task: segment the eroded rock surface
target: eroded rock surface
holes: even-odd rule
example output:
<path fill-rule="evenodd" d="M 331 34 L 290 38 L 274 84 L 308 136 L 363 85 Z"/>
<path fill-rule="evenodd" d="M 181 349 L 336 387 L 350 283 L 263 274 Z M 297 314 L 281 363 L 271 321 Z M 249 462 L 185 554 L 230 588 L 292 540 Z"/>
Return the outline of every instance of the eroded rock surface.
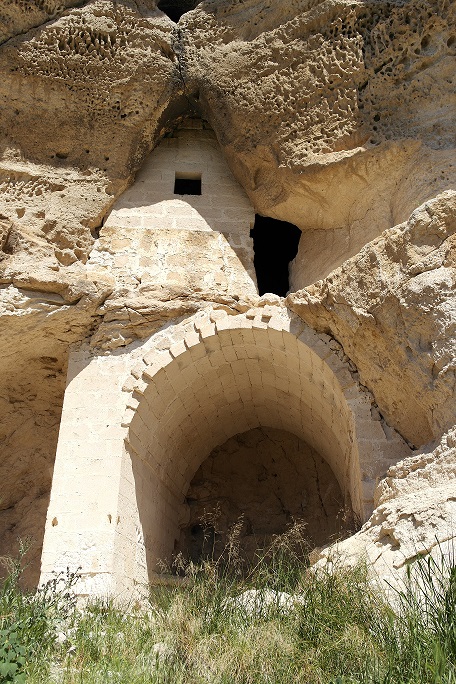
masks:
<path fill-rule="evenodd" d="M 325 565 L 329 562 L 357 563 L 360 558 L 366 560 L 373 577 L 377 578 L 384 588 L 386 581 L 394 586 L 401 586 L 405 567 L 420 554 L 432 553 L 437 562 L 441 563 L 442 554 L 454 560 L 454 545 L 456 513 L 456 432 L 454 428 L 443 436 L 439 443 L 422 450 L 416 455 L 406 459 L 397 466 L 392 468 L 383 482 L 379 485 L 377 507 L 371 518 L 358 533 L 337 545 L 336 549 L 327 549 L 321 553 L 317 565 Z"/>
<path fill-rule="evenodd" d="M 329 332 L 338 339 L 359 370 L 362 382 L 371 388 L 385 415 L 413 445 L 420 446 L 436 438 L 454 424 L 455 414 L 456 305 L 455 298 L 456 273 L 455 264 L 456 193 L 448 192 L 418 208 L 407 223 L 392 228 L 364 247 L 357 255 L 337 269 L 326 279 L 288 297 L 289 306 L 310 324 L 320 330 Z"/>
<path fill-rule="evenodd" d="M 86 256 L 92 232 L 100 225 L 104 214 L 160 136 L 186 108 L 193 107 L 211 122 L 232 168 L 258 211 L 293 222 L 304 230 L 296 284 L 302 287 L 325 275 L 385 229 L 406 220 L 415 207 L 455 183 L 453 160 L 455 35 L 453 2 L 432 0 L 417 3 L 313 2 L 302 0 L 275 5 L 259 0 L 238 3 L 227 0 L 207 0 L 182 17 L 177 27 L 153 2 L 97 0 L 81 3 L 8 3 L 3 22 L 16 26 L 18 35 L 5 43 L 0 54 L 3 148 L 7 174 L 34 172 L 14 164 L 25 157 L 46 166 L 35 169 L 43 180 L 53 168 L 62 176 L 74 166 L 84 172 L 79 199 L 67 189 L 58 205 L 65 216 L 64 226 L 48 226 L 42 217 L 22 216 L 28 229 L 35 222 L 38 235 L 64 252 L 63 265 Z M 20 177 L 6 193 L 41 196 L 34 179 Z M 60 198 L 40 187 L 47 200 Z M 16 219 L 14 205 L 6 214 Z"/>
<path fill-rule="evenodd" d="M 0 148 L 3 162 L 0 167 L 1 213 L 15 221 L 43 247 L 47 244 L 58 265 L 86 259 L 96 231 L 116 194 L 122 191 L 131 175 L 162 131 L 160 123 L 162 115 L 172 99 L 179 99 L 181 87 L 175 58 L 171 46 L 173 25 L 167 16 L 154 8 L 154 3 L 132 2 L 115 3 L 108 0 L 93 0 L 85 3 L 66 2 L 66 6 L 81 5 L 64 11 L 54 3 L 38 3 L 43 21 L 40 25 L 4 43 L 0 53 L 0 105 L 2 112 Z M 33 13 L 21 13 L 22 24 Z M 18 13 L 29 3 L 19 3 Z"/>
<path fill-rule="evenodd" d="M 67 8 L 83 4 L 83 0 L 5 0 L 1 9 L 0 20 L 0 44 L 21 33 L 25 33 L 29 30 L 57 17 Z"/>
<path fill-rule="evenodd" d="M 128 287 L 86 266 L 94 242 L 113 204 L 132 181 L 152 148 L 186 115 L 200 115 L 211 124 L 230 167 L 257 212 L 295 223 L 303 231 L 298 255 L 292 266 L 288 306 L 315 329 L 330 334 L 373 394 L 384 420 L 422 451 L 396 469 L 379 489 L 379 507 L 363 532 L 345 545 L 358 551 L 370 543 L 388 565 L 411 555 L 407 540 L 428 549 L 435 534 L 444 535 L 454 510 L 454 447 L 450 445 L 455 416 L 455 194 L 454 118 L 455 114 L 455 4 L 447 0 L 384 2 L 296 0 L 272 4 L 264 0 L 203 0 L 176 25 L 151 0 L 32 0 L 5 0 L 0 11 L 0 312 L 2 325 L 0 394 L 2 450 L 0 472 L 4 485 L 0 494 L 1 554 L 11 549 L 16 536 L 33 535 L 37 560 L 55 452 L 69 345 L 90 341 L 94 349 L 106 353 L 141 339 L 213 302 L 246 311 L 252 303 L 238 285 L 193 291 L 185 280 L 167 288 L 133 278 Z M 435 451 L 422 445 L 443 439 Z M 28 580 L 36 581 L 36 562 Z"/>
<path fill-rule="evenodd" d="M 304 230 L 300 246 L 299 283 L 301 287 L 321 278 L 387 228 L 406 220 L 415 207 L 454 183 L 454 55 L 454 2 L 382 3 L 310 2 L 306 0 L 276 4 L 255 0 L 239 3 L 209 1 L 200 3 L 195 11 L 183 17 L 181 35 L 187 91 L 194 96 L 216 131 L 233 169 L 259 211 L 294 223 Z"/>

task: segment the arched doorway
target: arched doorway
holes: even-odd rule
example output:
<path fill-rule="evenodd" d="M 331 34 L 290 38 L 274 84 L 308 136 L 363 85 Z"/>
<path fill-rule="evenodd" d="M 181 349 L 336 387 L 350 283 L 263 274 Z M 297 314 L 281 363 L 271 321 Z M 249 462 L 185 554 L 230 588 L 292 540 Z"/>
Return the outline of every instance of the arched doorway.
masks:
<path fill-rule="evenodd" d="M 133 409 L 129 409 L 126 448 L 135 491 L 130 493 L 138 514 L 135 524 L 143 547 L 142 566 L 150 578 L 157 566 L 157 561 L 170 558 L 180 544 L 182 532 L 189 523 L 187 496 L 196 474 L 213 450 L 255 429 L 279 431 L 299 440 L 322 460 L 340 492 L 341 509 L 349 507 L 360 521 L 367 519 L 373 507 L 373 492 L 377 479 L 384 474 L 391 461 L 390 447 L 394 443 L 396 461 L 398 443 L 388 440 L 379 422 L 371 417 L 372 398 L 358 384 L 345 361 L 331 349 L 329 338 L 317 334 L 302 323 L 285 318 L 280 319 L 262 309 L 251 314 L 231 316 L 222 311 L 196 318 L 192 328 L 166 349 L 154 350 L 145 355 L 142 373 L 136 370 L 138 381 Z M 301 479 L 303 495 L 307 484 Z"/>
<path fill-rule="evenodd" d="M 295 523 L 299 523 L 309 550 L 327 543 L 354 527 L 350 503 L 345 501 L 340 486 L 327 462 L 315 450 L 294 434 L 274 428 L 258 427 L 232 437 L 214 449 L 201 465 L 194 476 L 187 492 L 185 505 L 188 510 L 188 523 L 182 527 L 178 548 L 185 558 L 198 562 L 208 557 L 215 559 L 223 555 L 229 545 L 235 530 L 236 551 L 239 561 L 252 560 L 256 551 L 269 547 L 276 535 L 280 535 Z"/>
<path fill-rule="evenodd" d="M 84 595 L 112 594 L 129 596 L 153 579 L 160 560 L 169 560 L 191 520 L 188 498 L 195 490 L 199 474 L 218 453 L 226 462 L 231 449 L 235 471 L 221 473 L 232 489 L 247 470 L 235 465 L 247 448 L 254 484 L 246 482 L 229 503 L 251 518 L 252 533 L 275 533 L 300 507 L 310 526 L 321 525 L 318 510 L 338 490 L 338 507 L 350 508 L 362 523 L 374 508 L 374 489 L 390 466 L 411 453 L 399 435 L 382 421 L 370 393 L 361 386 L 339 344 L 326 335 L 318 334 L 283 306 L 263 298 L 252 308 L 241 313 L 225 305 L 209 306 L 193 315 L 167 325 L 147 339 L 107 354 L 96 354 L 89 346 L 71 352 L 42 557 L 41 582 L 51 578 L 54 570 L 82 567 L 78 593 Z M 309 468 L 313 459 L 319 463 L 320 487 L 309 488 Z M 272 452 L 251 444 L 260 437 L 275 442 Z M 259 516 L 270 519 L 266 530 L 260 529 Z M 329 526 L 316 544 L 332 535 Z M 298 471 L 290 484 L 289 466 Z M 320 495 L 323 502 L 305 507 Z"/>

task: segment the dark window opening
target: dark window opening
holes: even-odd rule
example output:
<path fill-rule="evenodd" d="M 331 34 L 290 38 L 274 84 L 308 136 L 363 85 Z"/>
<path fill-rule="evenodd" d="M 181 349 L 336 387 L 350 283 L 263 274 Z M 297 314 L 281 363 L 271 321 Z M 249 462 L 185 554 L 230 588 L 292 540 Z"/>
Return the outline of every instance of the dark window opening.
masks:
<path fill-rule="evenodd" d="M 289 292 L 289 264 L 297 255 L 301 231 L 294 225 L 290 223 L 256 215 L 254 227 L 250 232 L 254 245 L 254 264 L 260 296 L 268 292 L 284 297 Z"/>
<path fill-rule="evenodd" d="M 182 174 L 176 173 L 174 188 L 174 194 L 179 195 L 202 195 L 202 185 L 201 174 Z"/>
<path fill-rule="evenodd" d="M 161 0 L 158 4 L 158 8 L 166 14 L 173 21 L 177 23 L 183 14 L 192 10 L 198 5 L 201 0 Z"/>

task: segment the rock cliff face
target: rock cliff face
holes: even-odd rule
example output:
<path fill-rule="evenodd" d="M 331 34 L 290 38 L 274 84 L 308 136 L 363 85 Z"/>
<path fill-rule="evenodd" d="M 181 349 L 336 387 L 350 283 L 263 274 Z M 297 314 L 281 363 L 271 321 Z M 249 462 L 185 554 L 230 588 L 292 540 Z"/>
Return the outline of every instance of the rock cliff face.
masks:
<path fill-rule="evenodd" d="M 454 424 L 456 339 L 455 334 L 455 271 L 456 193 L 446 192 L 415 210 L 408 221 L 386 231 L 326 278 L 303 290 L 289 295 L 288 304 L 310 324 L 334 335 L 357 366 L 363 383 L 372 387 L 385 415 L 414 446 L 421 446 L 438 437 Z"/>
<path fill-rule="evenodd" d="M 320 2 L 299 1 L 279 3 L 249 1 L 241 3 L 206 2 L 182 19 L 182 46 L 187 91 L 193 95 L 216 131 L 234 171 L 259 211 L 295 223 L 304 231 L 294 281 L 295 289 L 323 277 L 384 230 L 406 220 L 418 205 L 454 184 L 453 134 L 454 128 L 454 3 Z"/>
<path fill-rule="evenodd" d="M 294 223 L 302 230 L 298 255 L 290 267 L 291 294 L 278 302 L 336 343 L 371 394 L 385 426 L 397 430 L 417 454 L 394 467 L 378 487 L 378 507 L 362 532 L 343 543 L 357 553 L 374 543 L 378 558 L 393 567 L 409 540 L 428 549 L 436 536 L 446 540 L 455 516 L 454 445 L 451 437 L 456 415 L 456 242 L 455 156 L 456 68 L 455 4 L 447 0 L 394 1 L 300 0 L 204 0 L 174 23 L 167 3 L 150 0 L 6 0 L 0 10 L 0 349 L 0 477 L 0 554 L 13 549 L 16 537 L 34 537 L 34 558 L 28 581 L 36 582 L 65 385 L 66 364 L 71 344 L 89 343 L 95 354 L 125 347 L 210 305 L 246 311 L 256 302 L 235 277 L 229 287 L 191 286 L 177 276 L 171 285 L 134 276 L 123 283 L 90 265 L 90 255 L 104 250 L 103 223 L 152 150 L 187 117 L 200 117 L 211 126 L 228 165 L 257 213 Z"/>
<path fill-rule="evenodd" d="M 456 513 L 455 479 L 456 467 L 455 432 L 452 428 L 438 443 L 420 451 L 390 470 L 386 479 L 379 485 L 377 507 L 373 515 L 360 531 L 331 549 L 326 549 L 314 555 L 317 566 L 337 562 L 353 564 L 360 558 L 366 559 L 373 575 L 382 587 L 385 581 L 391 586 L 401 586 L 402 570 L 420 554 L 432 554 L 439 563 L 442 555 L 450 560 L 454 558 L 454 521 Z"/>

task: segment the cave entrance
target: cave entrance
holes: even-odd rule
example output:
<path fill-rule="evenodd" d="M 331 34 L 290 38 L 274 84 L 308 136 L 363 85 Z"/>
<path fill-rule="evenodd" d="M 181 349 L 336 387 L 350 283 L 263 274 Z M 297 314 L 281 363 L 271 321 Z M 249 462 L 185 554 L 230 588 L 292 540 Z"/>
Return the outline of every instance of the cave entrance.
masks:
<path fill-rule="evenodd" d="M 158 4 L 158 8 L 166 14 L 173 21 L 177 23 L 182 15 L 194 9 L 199 4 L 201 0 L 161 0 Z"/>
<path fill-rule="evenodd" d="M 130 532 L 122 539 L 138 537 L 144 553 L 142 564 L 151 579 L 158 565 L 183 547 L 196 557 L 202 554 L 202 510 L 220 506 L 223 515 L 221 544 L 230 525 L 242 514 L 250 522 L 242 535 L 245 552 L 271 535 L 284 531 L 294 516 L 307 522 L 309 529 L 309 545 L 327 542 L 340 530 L 342 510 L 350 510 L 362 522 L 370 515 L 374 479 L 361 473 L 356 431 L 361 416 L 364 436 L 370 412 L 370 399 L 361 396 L 348 371 L 323 340 L 300 321 L 282 319 L 282 310 L 272 308 L 248 315 L 232 316 L 218 310 L 209 316 L 202 313 L 192 324 L 192 329 L 167 351 L 154 351 L 143 356 L 148 365 L 141 376 L 141 389 L 133 400 L 126 447 L 130 471 L 124 494 L 138 513 Z M 212 481 L 205 475 L 215 463 L 216 478 Z M 286 328 L 297 325 L 296 334 Z"/>
<path fill-rule="evenodd" d="M 260 296 L 268 292 L 285 297 L 290 289 L 289 280 L 289 264 L 297 255 L 301 231 L 293 224 L 263 216 L 257 214 L 255 218 L 255 224 L 250 234 L 253 239 L 254 249 L 254 265 L 256 273 L 258 288 Z"/>
<path fill-rule="evenodd" d="M 242 539 L 246 549 L 256 536 L 279 533 L 292 516 L 307 520 L 312 543 L 327 542 L 339 523 L 337 512 L 343 497 L 343 509 L 350 510 L 360 523 L 367 521 L 373 510 L 375 489 L 388 468 L 411 453 L 401 438 L 375 415 L 373 396 L 360 384 L 346 357 L 329 336 L 315 332 L 285 307 L 265 303 L 239 314 L 225 305 L 211 306 L 162 329 L 144 342 L 114 354 L 93 356 L 93 350 L 74 350 L 71 355 L 42 556 L 41 582 L 51 579 L 56 569 L 80 567 L 77 593 L 81 596 L 114 594 L 123 597 L 143 593 L 173 555 L 186 531 L 197 536 L 201 508 L 213 499 L 225 513 L 225 527 L 241 513 L 251 522 Z M 87 474 L 90 470 L 91 486 L 87 488 Z"/>
<path fill-rule="evenodd" d="M 304 523 L 304 539 L 309 549 L 326 544 L 348 529 L 353 520 L 344 503 L 344 497 L 338 482 L 330 467 L 317 451 L 296 435 L 284 430 L 264 427 L 258 427 L 232 437 L 223 444 L 215 448 L 198 469 L 191 482 L 186 499 L 187 524 L 182 528 L 179 547 L 184 557 L 197 563 L 207 558 L 217 559 L 226 551 L 230 534 L 238 525 L 237 552 L 241 559 L 252 560 L 257 550 L 268 546 L 275 535 L 284 533 L 295 522 Z"/>

